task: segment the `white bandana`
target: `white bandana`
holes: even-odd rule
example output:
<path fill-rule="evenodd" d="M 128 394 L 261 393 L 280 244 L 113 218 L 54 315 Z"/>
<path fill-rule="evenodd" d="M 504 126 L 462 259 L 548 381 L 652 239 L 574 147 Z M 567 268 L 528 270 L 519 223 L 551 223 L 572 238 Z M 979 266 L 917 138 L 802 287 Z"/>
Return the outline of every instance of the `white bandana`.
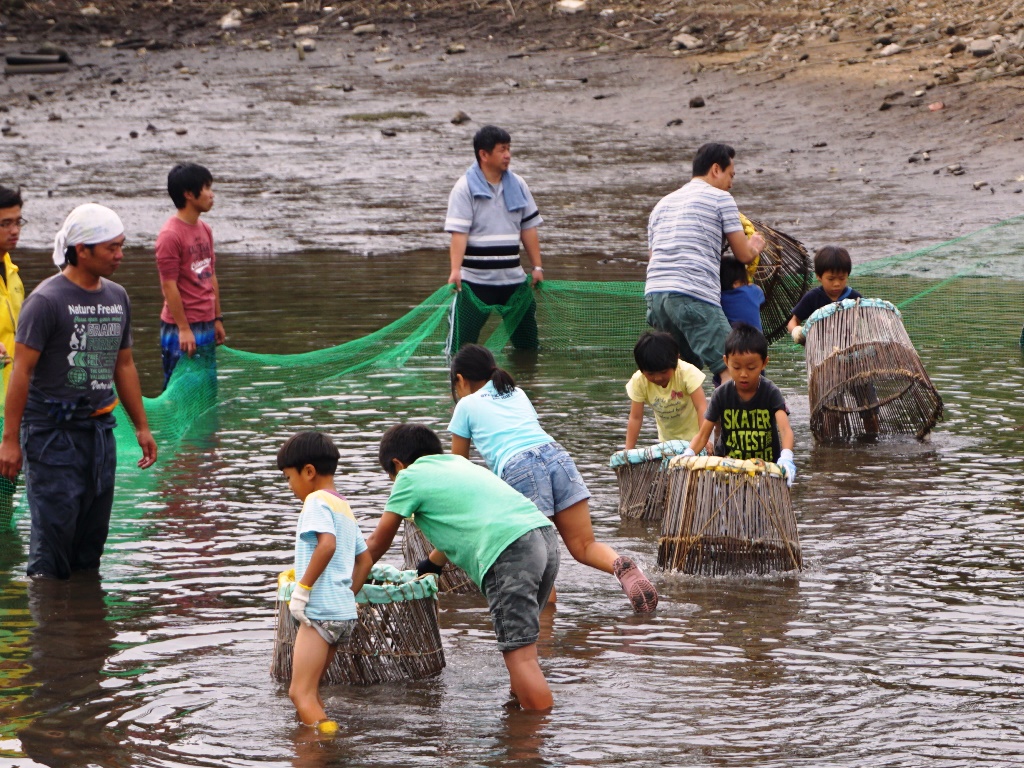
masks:
<path fill-rule="evenodd" d="M 56 235 L 54 243 L 53 260 L 58 269 L 66 263 L 65 254 L 68 246 L 80 244 L 93 245 L 109 241 L 124 233 L 124 226 L 116 213 L 107 207 L 93 203 L 79 205 L 70 213 Z"/>

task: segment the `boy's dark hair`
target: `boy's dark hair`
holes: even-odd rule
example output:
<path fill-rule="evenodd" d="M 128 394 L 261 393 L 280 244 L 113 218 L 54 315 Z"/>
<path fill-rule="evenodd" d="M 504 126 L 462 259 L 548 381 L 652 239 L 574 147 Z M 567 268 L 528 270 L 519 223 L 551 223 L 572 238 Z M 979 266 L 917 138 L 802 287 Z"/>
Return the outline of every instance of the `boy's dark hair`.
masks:
<path fill-rule="evenodd" d="M 380 465 L 390 475 L 395 474 L 394 459 L 398 460 L 407 467 L 423 456 L 444 454 L 441 443 L 435 432 L 424 425 L 413 423 L 393 425 L 383 435 L 380 443 L 378 456 Z"/>
<path fill-rule="evenodd" d="M 692 176 L 697 177 L 707 175 L 714 164 L 718 164 L 723 171 L 730 166 L 735 155 L 735 150 L 729 145 L 718 143 L 706 143 L 698 149 L 693 159 L 692 168 Z"/>
<path fill-rule="evenodd" d="M 300 470 L 307 465 L 312 465 L 318 475 L 334 475 L 339 461 L 339 450 L 330 438 L 321 432 L 309 430 L 296 433 L 288 438 L 280 448 L 277 455 L 277 466 L 281 470 L 290 468 Z"/>
<path fill-rule="evenodd" d="M 185 193 L 189 192 L 198 197 L 206 186 L 212 185 L 213 179 L 211 172 L 203 166 L 195 163 L 183 163 L 173 167 L 169 173 L 167 182 L 168 192 L 174 204 L 178 210 L 185 208 L 186 204 Z"/>
<path fill-rule="evenodd" d="M 23 201 L 20 188 L 13 189 L 0 185 L 0 209 L 15 207 L 23 207 Z"/>
<path fill-rule="evenodd" d="M 475 344 L 464 344 L 452 360 L 450 368 L 450 378 L 453 400 L 455 396 L 456 375 L 461 375 L 467 382 L 483 382 L 490 381 L 498 393 L 503 395 L 511 393 L 515 388 L 515 381 L 509 373 L 498 367 L 492 353 L 485 347 Z"/>
<path fill-rule="evenodd" d="M 815 272 L 818 277 L 829 271 L 848 275 L 852 272 L 852 260 L 847 250 L 841 246 L 823 246 L 814 256 L 814 264 Z"/>
<path fill-rule="evenodd" d="M 742 281 L 743 284 L 748 284 L 749 280 L 746 266 L 733 257 L 723 257 L 721 260 L 720 275 L 721 292 L 732 290 L 736 281 Z"/>
<path fill-rule="evenodd" d="M 748 323 L 738 322 L 728 336 L 725 343 L 725 355 L 729 356 L 734 354 L 753 353 L 758 354 L 764 361 L 768 356 L 768 341 L 761 331 Z"/>
<path fill-rule="evenodd" d="M 679 350 L 678 345 L 671 333 L 656 331 L 649 331 L 641 335 L 633 350 L 635 361 L 640 371 L 654 372 L 674 369 L 678 366 L 679 358 Z"/>
<path fill-rule="evenodd" d="M 484 150 L 489 153 L 493 151 L 496 145 L 501 144 L 511 144 L 511 136 L 507 131 L 499 127 L 492 125 L 486 125 L 478 130 L 473 139 L 474 157 L 478 163 L 480 150 Z"/>

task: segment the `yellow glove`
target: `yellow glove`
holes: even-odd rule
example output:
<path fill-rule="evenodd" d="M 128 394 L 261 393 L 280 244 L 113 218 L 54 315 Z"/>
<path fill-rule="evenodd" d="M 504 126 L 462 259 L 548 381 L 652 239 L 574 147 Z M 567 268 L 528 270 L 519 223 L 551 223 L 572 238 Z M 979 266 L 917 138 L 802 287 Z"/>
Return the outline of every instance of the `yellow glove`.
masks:
<path fill-rule="evenodd" d="M 739 216 L 745 236 L 749 238 L 757 231 L 751 221 L 744 215 L 740 212 Z M 753 283 L 755 274 L 759 264 L 761 254 L 757 254 L 753 261 L 746 265 L 749 283 Z"/>

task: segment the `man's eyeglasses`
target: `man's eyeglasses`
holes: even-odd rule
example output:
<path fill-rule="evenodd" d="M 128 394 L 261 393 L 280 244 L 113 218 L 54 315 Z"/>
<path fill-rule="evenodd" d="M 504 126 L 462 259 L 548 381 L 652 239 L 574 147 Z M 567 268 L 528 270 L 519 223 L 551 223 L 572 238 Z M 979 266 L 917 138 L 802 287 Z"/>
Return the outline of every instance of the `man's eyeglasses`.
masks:
<path fill-rule="evenodd" d="M 0 220 L 0 229 L 10 229 L 15 227 L 22 228 L 27 224 L 27 220 L 20 217 L 16 219 L 6 219 Z"/>

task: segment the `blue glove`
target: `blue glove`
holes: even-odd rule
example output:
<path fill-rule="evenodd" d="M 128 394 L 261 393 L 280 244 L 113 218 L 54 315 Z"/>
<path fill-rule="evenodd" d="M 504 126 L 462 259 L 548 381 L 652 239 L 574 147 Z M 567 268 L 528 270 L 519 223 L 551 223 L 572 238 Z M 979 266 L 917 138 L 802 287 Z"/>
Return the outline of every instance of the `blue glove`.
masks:
<path fill-rule="evenodd" d="M 797 473 L 792 450 L 788 449 L 783 449 L 777 462 L 778 466 L 784 470 L 787 486 L 792 487 L 795 478 Z"/>

